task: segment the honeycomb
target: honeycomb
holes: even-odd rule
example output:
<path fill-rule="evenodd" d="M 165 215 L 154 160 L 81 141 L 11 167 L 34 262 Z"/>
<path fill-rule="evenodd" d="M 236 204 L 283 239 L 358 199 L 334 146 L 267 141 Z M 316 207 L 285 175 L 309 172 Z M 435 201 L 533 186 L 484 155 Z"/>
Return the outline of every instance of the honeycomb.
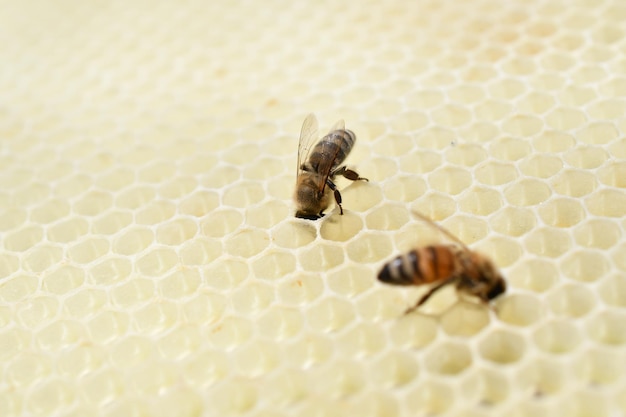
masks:
<path fill-rule="evenodd" d="M 620 0 L 438 1 L 255 1 L 205 2 L 0 0 L 0 234 L 0 416 L 236 416 L 269 417 L 531 416 L 612 417 L 626 414 L 626 3 Z M 376 274 L 387 260 L 418 245 L 444 242 L 443 234 L 413 215 L 417 209 L 493 260 L 508 280 L 508 291 L 488 307 L 446 288 L 415 313 L 402 315 L 428 289 L 387 286 L 377 281 Z M 371 182 L 340 180 L 345 216 L 332 206 L 319 222 L 295 219 L 293 202 L 298 134 L 305 115 L 316 112 L 323 133 L 340 118 L 359 138 L 347 162 Z"/>

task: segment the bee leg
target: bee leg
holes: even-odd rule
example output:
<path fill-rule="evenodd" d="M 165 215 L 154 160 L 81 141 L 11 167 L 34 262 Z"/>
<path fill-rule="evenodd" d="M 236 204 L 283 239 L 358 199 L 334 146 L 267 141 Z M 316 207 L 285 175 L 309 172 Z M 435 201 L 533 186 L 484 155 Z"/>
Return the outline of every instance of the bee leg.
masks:
<path fill-rule="evenodd" d="M 346 178 L 352 181 L 362 180 L 365 181 L 369 181 L 367 178 L 361 177 L 359 175 L 356 171 L 349 169 L 346 168 L 346 166 L 343 166 L 339 168 L 332 174 L 335 175 L 341 175 Z"/>
<path fill-rule="evenodd" d="M 457 276 L 453 276 L 439 283 L 433 287 L 412 307 L 408 308 L 405 312 L 405 314 L 412 312 L 418 308 L 423 304 L 433 295 L 439 290 L 443 287 L 457 280 Z"/>
<path fill-rule="evenodd" d="M 335 184 L 329 179 L 325 182 L 334 193 L 334 197 L 337 204 L 340 210 L 340 215 L 343 215 L 343 211 L 341 203 L 342 203 L 342 198 L 340 193 Z"/>

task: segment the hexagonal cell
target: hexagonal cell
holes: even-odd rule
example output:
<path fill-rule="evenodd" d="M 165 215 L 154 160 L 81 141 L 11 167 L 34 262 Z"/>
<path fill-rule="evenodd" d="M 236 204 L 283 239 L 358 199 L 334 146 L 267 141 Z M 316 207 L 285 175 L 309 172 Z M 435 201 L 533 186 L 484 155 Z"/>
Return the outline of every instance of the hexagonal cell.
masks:
<path fill-rule="evenodd" d="M 503 321 L 510 324 L 518 326 L 529 326 L 541 321 L 545 314 L 544 308 L 541 302 L 534 295 L 512 294 L 501 300 L 498 304 L 498 317 Z"/>
<path fill-rule="evenodd" d="M 599 294 L 603 301 L 609 305 L 619 307 L 626 307 L 626 276 L 619 274 L 621 275 L 613 275 L 602 280 L 599 287 Z"/>
<path fill-rule="evenodd" d="M 467 337 L 476 334 L 486 327 L 490 322 L 488 309 L 478 304 L 469 302 L 462 301 L 455 304 L 440 317 L 441 326 L 444 331 L 450 335 Z"/>
<path fill-rule="evenodd" d="M 583 251 L 577 251 L 570 254 L 563 259 L 562 266 L 563 273 L 574 280 L 585 282 L 590 282 L 595 281 L 603 277 L 610 269 L 610 263 L 602 253 Z"/>
<path fill-rule="evenodd" d="M 608 249 L 614 247 L 617 243 L 622 235 L 620 228 L 612 221 L 608 219 L 589 219 L 575 228 L 574 235 L 576 242 L 581 245 L 589 248 Z"/>
<path fill-rule="evenodd" d="M 370 378 L 382 386 L 395 387 L 403 386 L 410 383 L 417 377 L 419 369 L 418 365 L 413 356 L 405 352 L 392 351 L 384 353 L 382 357 L 369 366 L 369 371 Z"/>
<path fill-rule="evenodd" d="M 532 206 L 544 203 L 551 197 L 551 189 L 542 181 L 531 179 L 523 179 L 506 188 L 505 193 L 506 198 L 511 204 L 519 206 Z"/>
<path fill-rule="evenodd" d="M 534 332 L 533 339 L 539 348 L 546 352 L 554 354 L 565 354 L 574 350 L 582 341 L 582 335 L 578 328 L 570 322 L 565 320 L 553 320 L 543 325 Z"/>
<path fill-rule="evenodd" d="M 354 308 L 349 302 L 333 297 L 327 297 L 307 309 L 306 316 L 310 327 L 318 331 L 327 332 L 335 331 L 346 327 L 355 319 Z"/>
<path fill-rule="evenodd" d="M 250 281 L 241 286 L 232 292 L 230 296 L 232 306 L 237 311 L 243 314 L 249 315 L 258 311 L 265 310 L 275 299 L 273 287 L 264 282 Z"/>
<path fill-rule="evenodd" d="M 531 259 L 517 265 L 507 273 L 507 280 L 512 286 L 538 292 L 545 292 L 555 284 L 560 274 L 554 264 L 548 261 L 539 259 Z"/>
<path fill-rule="evenodd" d="M 433 373 L 443 375 L 456 375 L 462 372 L 472 364 L 472 356 L 469 348 L 465 345 L 450 342 L 439 344 L 427 353 L 425 359 L 425 366 L 427 370 Z"/>
<path fill-rule="evenodd" d="M 576 359 L 572 361 L 573 370 L 579 379 L 581 379 L 586 383 L 600 386 L 614 383 L 623 375 L 625 368 L 624 353 L 603 347 L 594 347 L 588 349 L 580 354 Z"/>
<path fill-rule="evenodd" d="M 476 402 L 482 405 L 495 405 L 503 402 L 509 397 L 511 389 L 511 385 L 506 377 L 501 372 L 497 372 L 489 369 L 477 369 L 468 376 L 461 384 L 465 395 L 471 398 Z"/>
<path fill-rule="evenodd" d="M 517 207 L 506 207 L 497 212 L 491 219 L 490 226 L 496 231 L 505 235 L 514 236 L 520 236 L 534 229 L 537 221 L 535 215 L 531 210 Z"/>
<path fill-rule="evenodd" d="M 539 208 L 538 212 L 543 221 L 548 225 L 555 227 L 570 227 L 580 222 L 584 216 L 584 210 L 582 205 L 577 201 L 572 199 L 556 198 L 546 202 Z"/>
<path fill-rule="evenodd" d="M 444 413 L 454 406 L 454 401 L 456 397 L 453 390 L 449 384 L 433 380 L 421 382 L 415 388 L 411 389 L 407 395 L 407 400 L 408 409 L 413 413 L 420 415 L 435 415 Z"/>
<path fill-rule="evenodd" d="M 544 396 L 550 396 L 555 395 L 563 391 L 567 387 L 573 376 L 572 371 L 569 366 L 561 362 L 556 361 L 552 358 L 545 359 L 543 358 L 538 358 L 519 371 L 519 381 L 524 388 L 531 392 L 533 396 L 540 398 Z"/>
<path fill-rule="evenodd" d="M 528 251 L 539 256 L 545 256 L 555 258 L 560 256 L 567 252 L 570 248 L 572 243 L 569 234 L 564 231 L 557 229 L 544 227 L 544 228 L 537 229 L 528 234 L 525 239 L 525 246 Z"/>
<path fill-rule="evenodd" d="M 549 305 L 554 314 L 572 317 L 580 317 L 590 312 L 596 306 L 596 300 L 592 291 L 585 286 L 577 284 L 568 284 L 554 289 L 552 293 L 548 296 Z"/>
<path fill-rule="evenodd" d="M 353 358 L 369 357 L 385 350 L 387 346 L 383 331 L 379 325 L 371 323 L 358 323 L 351 328 L 344 332 L 335 339 L 335 345 L 338 353 Z"/>
<path fill-rule="evenodd" d="M 485 359 L 495 364 L 499 364 L 503 365 L 512 364 L 520 360 L 525 353 L 526 348 L 526 344 L 522 336 L 507 330 L 496 330 L 489 333 L 480 341 L 479 348 L 480 355 Z"/>
<path fill-rule="evenodd" d="M 483 216 L 488 215 L 498 210 L 502 205 L 502 201 L 501 194 L 494 190 L 482 187 L 473 187 L 467 195 L 462 198 L 460 202 L 460 206 L 461 210 L 477 215 L 481 215 Z"/>
<path fill-rule="evenodd" d="M 587 333 L 597 342 L 607 345 L 622 345 L 626 343 L 626 329 L 624 325 L 626 315 L 618 311 L 610 310 L 599 313 L 587 321 Z"/>
<path fill-rule="evenodd" d="M 345 211 L 343 216 L 333 214 L 324 219 L 320 229 L 320 236 L 325 239 L 332 241 L 338 241 L 343 242 L 351 239 L 359 233 L 363 227 L 363 221 L 360 215 L 353 212 Z"/>

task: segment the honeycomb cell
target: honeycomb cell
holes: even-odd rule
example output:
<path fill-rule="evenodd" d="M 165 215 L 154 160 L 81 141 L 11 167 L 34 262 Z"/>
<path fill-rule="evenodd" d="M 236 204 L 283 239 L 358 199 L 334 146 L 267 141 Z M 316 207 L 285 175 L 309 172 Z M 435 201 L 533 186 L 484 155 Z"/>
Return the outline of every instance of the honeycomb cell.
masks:
<path fill-rule="evenodd" d="M 534 342 L 539 348 L 545 352 L 553 354 L 565 354 L 574 350 L 579 346 L 582 341 L 582 336 L 580 331 L 575 325 L 568 321 L 562 320 L 553 320 L 544 324 L 535 331 L 533 335 Z"/>
<path fill-rule="evenodd" d="M 161 223 L 171 218 L 175 215 L 176 209 L 175 205 L 166 201 L 155 201 L 143 206 L 135 215 L 135 220 L 138 225 L 153 225 Z"/>
<path fill-rule="evenodd" d="M 564 156 L 565 161 L 574 168 L 587 169 L 594 169 L 604 164 L 608 157 L 606 151 L 601 148 L 589 146 L 587 147 L 579 147 L 567 152 Z"/>
<path fill-rule="evenodd" d="M 24 352 L 20 352 L 7 364 L 6 371 L 6 381 L 16 388 L 21 388 L 30 385 L 37 385 L 39 381 L 45 380 L 51 373 L 53 366 L 50 358 L 44 355 Z"/>
<path fill-rule="evenodd" d="M 113 206 L 113 200 L 111 194 L 97 191 L 92 191 L 88 192 L 75 202 L 72 207 L 74 213 L 86 216 L 95 216 L 104 212 Z"/>
<path fill-rule="evenodd" d="M 30 226 L 7 235 L 4 239 L 4 246 L 7 250 L 17 252 L 23 252 L 31 248 L 41 241 L 44 235 L 43 230 L 40 226 Z"/>
<path fill-rule="evenodd" d="M 488 311 L 475 303 L 464 301 L 460 301 L 444 312 L 440 319 L 442 329 L 449 335 L 465 337 L 471 336 L 479 332 L 489 324 L 489 316 Z"/>
<path fill-rule="evenodd" d="M 27 218 L 27 214 L 26 210 L 18 208 L 11 207 L 1 208 L 0 215 L 0 231 L 7 232 L 5 231 L 13 230 L 18 228 L 25 222 Z"/>
<path fill-rule="evenodd" d="M 208 191 L 199 191 L 189 195 L 180 202 L 178 209 L 180 213 L 196 217 L 201 217 L 214 210 L 219 206 L 219 193 Z"/>
<path fill-rule="evenodd" d="M 98 313 L 108 300 L 106 292 L 100 290 L 86 289 L 82 289 L 65 299 L 63 304 L 64 306 L 64 310 L 74 318 L 79 319 Z"/>
<path fill-rule="evenodd" d="M 363 222 L 360 216 L 352 212 L 346 210 L 343 216 L 338 216 L 334 213 L 326 218 L 323 222 L 320 228 L 320 236 L 326 240 L 344 242 L 352 239 L 363 229 Z"/>
<path fill-rule="evenodd" d="M 337 337 L 336 342 L 336 346 L 338 353 L 353 358 L 369 357 L 381 352 L 387 347 L 386 341 L 384 338 L 383 330 L 378 325 L 374 324 L 359 323 Z"/>
<path fill-rule="evenodd" d="M 24 271 L 40 273 L 62 262 L 64 251 L 62 248 L 55 246 L 44 244 L 43 245 L 39 245 L 28 252 L 23 260 L 22 264 Z"/>
<path fill-rule="evenodd" d="M 623 207 L 626 207 L 626 191 L 620 190 L 604 189 L 592 194 L 586 198 L 585 202 L 587 208 L 590 213 L 598 216 L 613 217 L 621 217 L 624 215 L 624 211 Z"/>
<path fill-rule="evenodd" d="M 426 192 L 426 182 L 422 179 L 415 176 L 397 176 L 394 178 L 390 178 L 384 185 L 384 194 L 387 199 L 406 202 L 413 201 Z"/>
<path fill-rule="evenodd" d="M 520 167 L 521 172 L 526 175 L 541 178 L 548 178 L 562 171 L 563 163 L 560 159 L 555 157 L 542 155 L 536 155 L 538 156 L 533 156 L 521 162 Z"/>
<path fill-rule="evenodd" d="M 66 216 L 70 213 L 70 205 L 65 201 L 55 199 L 47 202 L 32 209 L 29 217 L 32 222 L 40 224 L 45 224 L 54 222 Z"/>
<path fill-rule="evenodd" d="M 428 345 L 436 340 L 439 327 L 436 318 L 418 314 L 409 314 L 401 317 L 394 321 L 389 330 L 389 334 L 394 344 L 400 347 L 411 349 L 417 349 Z"/>
<path fill-rule="evenodd" d="M 124 385 L 123 377 L 117 372 L 113 370 L 105 370 L 97 373 L 91 374 L 82 379 L 81 382 L 79 391 L 89 403 L 96 405 L 103 405 L 112 401 L 117 398 L 123 393 Z"/>
<path fill-rule="evenodd" d="M 128 259 L 115 257 L 106 259 L 92 266 L 88 271 L 88 279 L 91 284 L 100 285 L 107 285 L 125 280 L 131 273 L 132 266 Z"/>
<path fill-rule="evenodd" d="M 470 375 L 462 384 L 462 388 L 466 396 L 470 396 L 474 400 L 485 406 L 498 404 L 503 402 L 509 397 L 511 389 L 510 384 L 506 377 L 500 373 L 487 369 L 480 369 L 475 373 Z"/>
<path fill-rule="evenodd" d="M 551 184 L 553 189 L 558 193 L 572 197 L 582 197 L 594 191 L 597 185 L 597 177 L 593 173 L 575 170 L 564 170 L 552 179 Z"/>
<path fill-rule="evenodd" d="M 624 373 L 624 362 L 622 353 L 607 349 L 594 347 L 589 349 L 580 356 L 580 360 L 575 363 L 574 370 L 579 379 L 589 384 L 600 386 L 613 383 Z"/>
<path fill-rule="evenodd" d="M 141 333 L 148 334 L 157 334 L 170 329 L 175 325 L 179 316 L 179 310 L 176 304 L 163 300 L 157 303 L 149 304 L 138 309 L 132 316 L 132 327 Z M 103 329 L 112 335 L 116 332 L 125 333 L 128 322 L 128 318 L 118 313 L 113 313 L 101 318 L 98 324 L 104 324 Z"/>
<path fill-rule="evenodd" d="M 626 306 L 626 277 L 619 275 L 613 275 L 601 281 L 599 288 L 599 294 L 604 302 L 611 306 L 622 307 Z"/>
<path fill-rule="evenodd" d="M 200 226 L 203 234 L 210 237 L 223 237 L 237 230 L 243 222 L 243 217 L 239 211 L 228 209 L 223 210 L 216 210 L 209 213 L 201 222 Z"/>
<path fill-rule="evenodd" d="M 93 341 L 97 344 L 103 344 L 117 339 L 121 336 L 125 334 L 129 327 L 129 318 L 127 314 L 114 311 L 105 311 L 94 317 L 86 323 L 87 329 Z"/>
<path fill-rule="evenodd" d="M 160 295 L 167 299 L 177 299 L 191 296 L 196 292 L 200 285 L 201 281 L 200 273 L 196 270 L 186 269 L 187 270 L 176 271 L 172 274 L 160 280 L 157 285 L 157 289 Z"/>
<path fill-rule="evenodd" d="M 354 320 L 355 316 L 353 308 L 349 302 L 336 298 L 327 297 L 309 308 L 306 313 L 307 321 L 312 329 L 325 332 L 332 332 L 344 328 Z"/>
<path fill-rule="evenodd" d="M 155 287 L 153 282 L 147 279 L 137 278 L 122 284 L 112 289 L 111 293 L 111 297 L 113 304 L 126 308 L 141 304 L 150 298 L 155 292 Z"/>
<path fill-rule="evenodd" d="M 539 118 L 527 115 L 517 115 L 508 119 L 503 126 L 505 132 L 515 137 L 529 137 L 540 133 L 544 126 L 543 121 Z M 516 154 L 508 154 L 509 158 L 512 156 L 515 157 L 521 154 L 525 154 L 528 152 L 527 147 L 521 142 L 516 140 L 516 141 L 509 142 Z M 506 154 L 502 147 L 507 142 L 499 142 L 493 150 L 497 150 L 499 155 Z M 539 99 L 536 96 L 535 100 Z"/>
<path fill-rule="evenodd" d="M 460 200 L 460 207 L 463 211 L 478 215 L 488 215 L 500 209 L 502 202 L 501 194 L 488 188 L 480 187 L 474 187 L 465 197 Z"/>
<path fill-rule="evenodd" d="M 342 296 L 351 297 L 362 293 L 372 287 L 374 282 L 371 276 L 370 269 L 364 266 L 356 265 L 348 265 L 329 273 L 325 282 L 329 289 Z"/>
<path fill-rule="evenodd" d="M 518 107 L 521 112 L 535 114 L 543 114 L 554 107 L 555 101 L 553 97 L 542 92 L 532 91 L 523 97 L 521 97 L 518 103 Z M 521 128 L 528 132 L 528 128 L 534 129 L 537 125 L 535 119 L 531 117 L 530 119 L 521 119 L 525 122 L 517 129 Z M 531 120 L 530 124 L 525 123 L 527 120 Z M 541 126 L 543 126 L 543 122 L 541 120 Z"/>
<path fill-rule="evenodd" d="M 432 188 L 443 193 L 455 195 L 460 193 L 468 188 L 471 184 L 471 177 L 470 173 L 463 169 L 450 167 L 443 167 L 445 168 L 438 169 L 429 175 L 428 180 L 431 187 Z"/>
<path fill-rule="evenodd" d="M 570 227 L 579 223 L 583 218 L 584 214 L 584 210 L 581 204 L 576 200 L 561 198 L 546 201 L 538 210 L 539 215 L 545 224 L 555 227 Z"/>
<path fill-rule="evenodd" d="M 28 395 L 25 402 L 28 411 L 36 415 L 51 415 L 61 410 L 66 409 L 70 406 L 75 399 L 76 394 L 73 386 L 69 383 L 58 378 L 54 378 L 43 383 L 35 387 Z"/>
<path fill-rule="evenodd" d="M 615 187 L 626 188 L 626 162 L 617 163 L 619 162 L 614 162 L 600 169 L 598 175 L 599 180 L 604 184 Z"/>
<path fill-rule="evenodd" d="M 595 306 L 596 300 L 592 292 L 586 287 L 574 284 L 569 284 L 556 288 L 548 297 L 549 306 L 553 313 L 559 316 L 572 317 L 582 317 L 591 311 Z"/>
<path fill-rule="evenodd" d="M 198 228 L 197 223 L 191 219 L 182 218 L 170 220 L 158 226 L 156 232 L 156 241 L 165 245 L 178 246 L 193 238 L 197 232 Z"/>
<path fill-rule="evenodd" d="M 506 117 L 512 113 L 512 106 L 508 102 L 491 99 L 487 99 L 481 103 L 476 106 L 474 110 L 474 114 L 477 119 L 481 121 L 485 121 L 494 122 L 502 120 Z"/>
<path fill-rule="evenodd" d="M 498 305 L 498 317 L 504 322 L 517 326 L 530 326 L 541 321 L 545 313 L 543 305 L 532 295 L 512 294 L 503 299 Z"/>
<path fill-rule="evenodd" d="M 563 260 L 562 269 L 567 276 L 575 280 L 583 282 L 590 282 L 598 280 L 602 277 L 609 271 L 610 267 L 608 260 L 600 253 L 578 251 L 569 255 Z"/>
<path fill-rule="evenodd" d="M 452 215 L 456 211 L 457 203 L 449 196 L 436 193 L 432 193 L 425 196 L 416 203 L 412 208 L 418 211 L 434 221 L 438 221 L 446 218 Z"/>
<path fill-rule="evenodd" d="M 114 210 L 105 212 L 103 215 L 95 219 L 92 224 L 92 231 L 97 234 L 110 235 L 114 234 L 123 230 L 126 228 L 132 223 L 133 217 L 130 212 Z M 70 239 L 65 238 L 64 241 L 74 240 L 87 232 L 88 223 L 83 221 L 82 225 L 83 233 L 77 235 Z M 58 228 L 56 235 L 62 235 L 66 228 L 62 226 Z M 49 228 L 48 238 L 52 239 L 50 230 Z M 73 219 L 70 221 L 79 221 L 82 219 Z M 60 241 L 58 239 L 53 239 L 54 241 Z"/>
<path fill-rule="evenodd" d="M 442 107 L 437 109 L 432 112 L 432 117 L 435 123 L 439 126 L 455 128 L 461 126 L 468 124 L 471 120 L 471 112 L 465 108 L 461 106 L 451 104 L 447 104 Z"/>
<path fill-rule="evenodd" d="M 426 357 L 426 369 L 430 372 L 441 375 L 456 375 L 462 372 L 470 366 L 472 362 L 471 352 L 466 345 L 448 342 L 441 344 L 429 352 Z"/>
<path fill-rule="evenodd" d="M 302 251 L 300 255 L 300 265 L 307 271 L 312 271 L 319 272 L 328 270 L 339 265 L 343 262 L 344 258 L 343 252 L 335 245 L 320 243 L 320 244 Z"/>
<path fill-rule="evenodd" d="M 619 137 L 619 132 L 613 124 L 607 123 L 594 123 L 578 131 L 576 137 L 582 142 L 594 145 L 610 143 Z"/>
<path fill-rule="evenodd" d="M 554 258 L 561 256 L 569 250 L 572 242 L 568 234 L 564 231 L 558 229 L 548 228 L 541 228 L 533 231 L 525 238 L 525 246 L 528 251 L 536 255 Z"/>
<path fill-rule="evenodd" d="M 153 277 L 160 276 L 164 274 L 179 264 L 179 258 L 175 251 L 167 248 L 157 248 L 146 253 L 137 260 L 136 263 L 137 270 L 142 274 Z"/>
<path fill-rule="evenodd" d="M 536 218 L 532 211 L 523 208 L 513 207 L 505 207 L 504 209 L 499 211 L 492 217 L 490 225 L 492 229 L 504 235 L 517 237 L 527 233 L 532 230 L 533 230 L 536 224 Z"/>
<path fill-rule="evenodd" d="M 122 255 L 131 255 L 139 253 L 148 248 L 155 239 L 154 232 L 150 229 L 146 227 L 132 227 L 127 229 L 113 241 L 113 246 L 112 248 L 113 252 Z"/>
<path fill-rule="evenodd" d="M 360 263 L 368 263 L 377 262 L 390 257 L 392 244 L 390 239 L 388 237 L 377 234 L 367 234 L 348 243 L 346 249 L 348 257 L 355 262 Z"/>
<path fill-rule="evenodd" d="M 391 352 L 383 354 L 383 356 L 375 362 L 371 364 L 369 368 L 370 372 L 370 378 L 382 386 L 393 387 L 400 387 L 411 383 L 418 376 L 419 368 L 413 356 L 406 352 L 391 351 Z"/>
<path fill-rule="evenodd" d="M 383 199 L 382 191 L 378 185 L 375 185 L 368 182 L 357 181 L 342 189 L 343 204 L 347 210 L 362 213 L 380 204 Z"/>
<path fill-rule="evenodd" d="M 596 341 L 604 345 L 613 346 L 618 346 L 626 343 L 626 330 L 623 325 L 625 317 L 624 314 L 618 311 L 604 311 L 589 319 L 586 328 L 588 334 Z"/>
<path fill-rule="evenodd" d="M 244 285 L 234 291 L 231 296 L 231 303 L 234 309 L 239 312 L 245 314 L 249 314 L 263 310 L 265 310 L 274 300 L 274 291 L 272 287 L 265 283 L 259 282 L 252 282 Z"/>
<path fill-rule="evenodd" d="M 287 345 L 285 355 L 286 359 L 291 366 L 302 369 L 306 369 L 318 364 L 326 362 L 333 357 L 334 351 L 333 343 L 327 338 L 317 333 L 305 333 L 303 337 L 299 338 L 292 343 Z"/>
<path fill-rule="evenodd" d="M 493 363 L 506 365 L 514 363 L 520 360 L 525 353 L 526 347 L 523 338 L 517 334 L 506 330 L 495 330 L 485 336 L 479 345 L 479 354 L 485 359 Z"/>
<path fill-rule="evenodd" d="M 76 321 L 56 321 L 40 330 L 38 334 L 35 337 L 35 343 L 43 349 L 47 351 L 56 351 L 77 345 L 86 338 L 84 327 Z"/>
<path fill-rule="evenodd" d="M 285 218 L 289 217 L 291 208 L 282 202 L 274 201 L 269 202 L 260 204 L 249 208 L 246 219 L 246 224 L 250 225 L 250 226 L 268 229 L 281 224 Z"/>
<path fill-rule="evenodd" d="M 536 397 L 553 396 L 561 392 L 567 387 L 573 376 L 567 366 L 560 362 L 553 360 L 555 359 L 550 357 L 546 359 L 540 358 L 529 365 L 520 370 L 519 376 L 520 383 Z M 533 410 L 529 415 L 537 415 L 537 410 Z"/>
<path fill-rule="evenodd" d="M 36 276 L 28 275 L 17 275 L 10 278 L 5 278 L 0 281 L 0 299 L 5 303 L 15 303 L 28 297 L 29 299 L 39 288 L 40 280 Z"/>
<path fill-rule="evenodd" d="M 420 415 L 435 415 L 444 413 L 454 406 L 454 399 L 456 398 L 450 385 L 434 380 L 420 382 L 415 389 L 414 388 L 409 391 L 406 397 L 406 401 L 408 405 L 408 409 L 413 413 Z"/>
<path fill-rule="evenodd" d="M 407 154 L 398 157 L 399 161 L 399 166 L 402 172 L 404 173 L 420 175 L 431 172 L 442 164 L 442 157 L 437 153 L 425 151 L 421 151 L 416 154 Z M 454 138 L 449 138 L 448 145 L 454 141 Z"/>
<path fill-rule="evenodd" d="M 71 291 L 81 286 L 85 279 L 84 271 L 72 266 L 66 265 L 59 268 L 52 272 L 45 274 L 42 280 L 44 288 L 49 292 L 55 294 L 63 294 Z"/>
<path fill-rule="evenodd" d="M 256 182 L 246 181 L 244 182 L 239 182 L 224 191 L 224 194 L 222 200 L 225 205 L 240 208 L 244 208 L 259 202 L 265 197 L 265 193 L 261 184 Z"/>
<path fill-rule="evenodd" d="M 477 180 L 482 183 L 488 185 L 493 185 L 493 186 L 505 184 L 513 181 L 518 177 L 518 173 L 513 165 L 491 161 L 490 160 L 476 169 L 475 174 Z"/>

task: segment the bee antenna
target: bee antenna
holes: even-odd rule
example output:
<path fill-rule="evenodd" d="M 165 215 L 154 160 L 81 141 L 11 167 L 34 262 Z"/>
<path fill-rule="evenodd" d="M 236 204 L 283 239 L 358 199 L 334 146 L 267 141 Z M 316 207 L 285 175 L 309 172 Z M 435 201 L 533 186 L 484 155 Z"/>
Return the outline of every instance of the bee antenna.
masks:
<path fill-rule="evenodd" d="M 452 240 L 456 242 L 466 250 L 469 251 L 469 248 L 457 237 L 445 228 L 439 224 L 434 222 L 434 221 L 415 209 L 411 209 L 412 213 L 419 218 L 435 227 L 441 232 Z"/>

